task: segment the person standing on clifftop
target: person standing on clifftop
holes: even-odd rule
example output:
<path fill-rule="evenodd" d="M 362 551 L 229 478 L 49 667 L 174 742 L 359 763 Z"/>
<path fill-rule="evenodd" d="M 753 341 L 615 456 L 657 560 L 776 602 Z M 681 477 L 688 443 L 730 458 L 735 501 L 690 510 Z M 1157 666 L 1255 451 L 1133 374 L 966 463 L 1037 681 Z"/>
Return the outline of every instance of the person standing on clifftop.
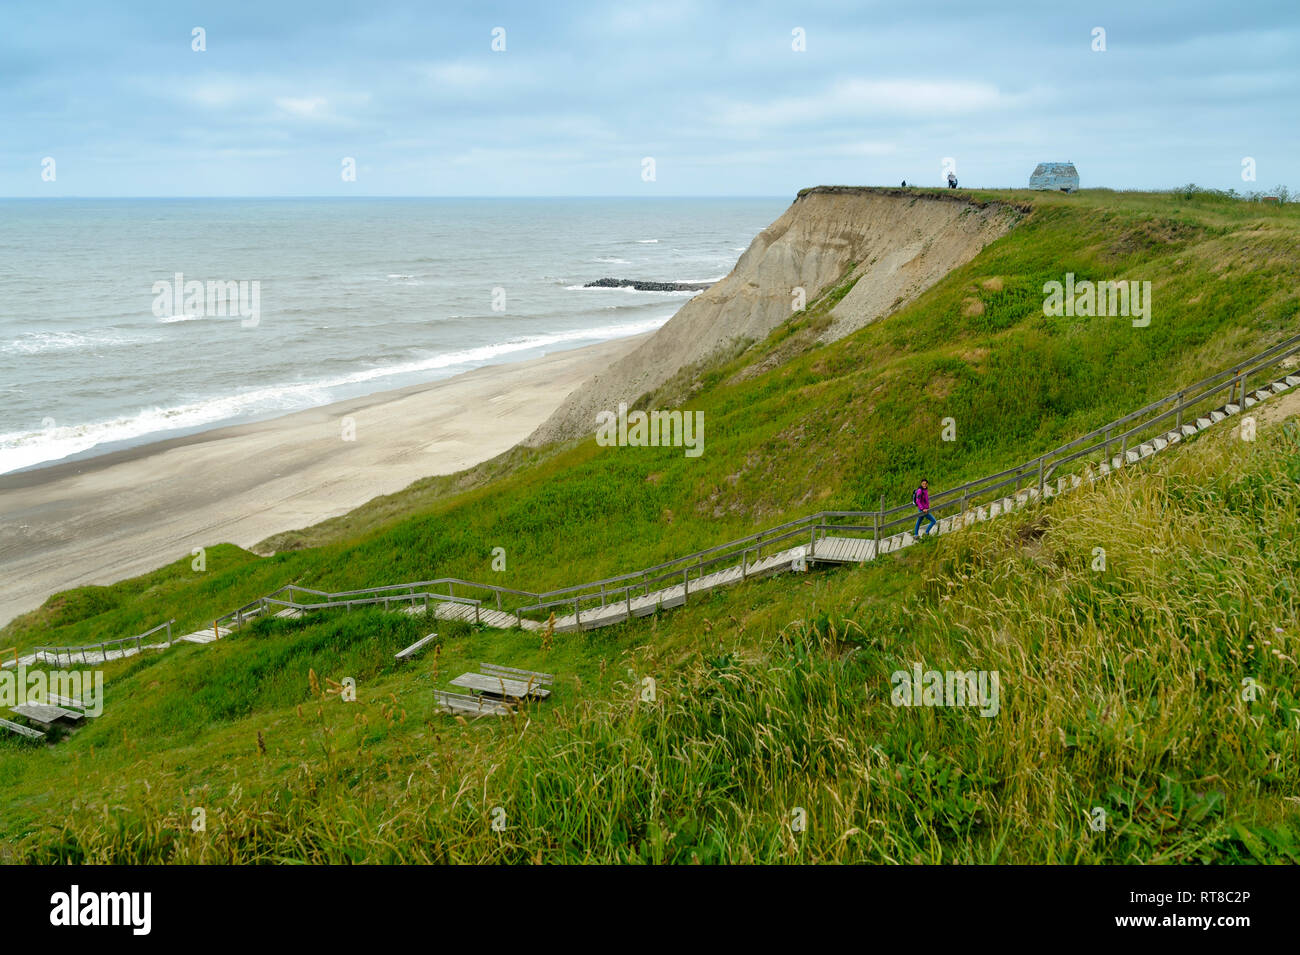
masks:
<path fill-rule="evenodd" d="M 958 181 L 954 173 L 949 172 L 947 176 L 947 180 L 949 188 L 956 188 Z"/>
<path fill-rule="evenodd" d="M 919 511 L 914 531 L 914 537 L 922 537 L 921 525 L 923 521 L 928 521 L 927 533 L 934 534 L 937 523 L 929 511 L 930 505 L 928 493 L 928 480 L 923 479 L 919 487 L 914 490 L 914 502 Z"/>

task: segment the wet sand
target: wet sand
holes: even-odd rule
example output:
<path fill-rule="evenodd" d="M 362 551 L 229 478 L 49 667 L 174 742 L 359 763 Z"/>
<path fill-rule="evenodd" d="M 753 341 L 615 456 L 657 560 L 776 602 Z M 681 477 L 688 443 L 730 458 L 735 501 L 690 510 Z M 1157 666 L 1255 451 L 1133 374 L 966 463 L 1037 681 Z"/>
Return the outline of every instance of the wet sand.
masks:
<path fill-rule="evenodd" d="M 580 383 L 637 347 L 647 336 L 643 335 L 551 354 L 524 362 L 487 366 L 447 379 L 350 400 L 265 421 L 222 428 L 26 472 L 0 476 L 0 623 L 39 606 L 53 592 L 88 584 L 106 584 L 151 570 L 190 554 L 193 548 L 227 542 L 248 548 L 274 533 L 303 527 L 340 515 L 379 495 L 393 493 L 426 476 L 453 473 L 500 454 L 531 434 Z M 345 417 L 353 421 L 355 440 L 344 440 Z"/>

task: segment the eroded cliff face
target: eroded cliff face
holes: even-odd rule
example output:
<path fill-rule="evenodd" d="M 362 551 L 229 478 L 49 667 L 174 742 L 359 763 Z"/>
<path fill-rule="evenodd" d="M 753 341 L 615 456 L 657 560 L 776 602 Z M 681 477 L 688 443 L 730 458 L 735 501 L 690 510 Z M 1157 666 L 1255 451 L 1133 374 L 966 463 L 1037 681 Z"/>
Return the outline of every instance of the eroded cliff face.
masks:
<path fill-rule="evenodd" d="M 1020 212 L 1001 204 L 976 204 L 963 195 L 920 195 L 903 190 L 820 187 L 803 192 L 780 218 L 757 236 L 726 277 L 685 304 L 676 315 L 643 344 L 577 389 L 525 443 L 536 445 L 592 433 L 598 411 L 615 410 L 620 402 L 631 404 L 685 367 L 707 362 L 740 340 L 759 341 L 792 316 L 793 289 L 804 288 L 807 304 L 848 277 L 857 282 L 830 313 L 832 321 L 820 338 L 831 342 L 905 305 L 1015 225 Z"/>

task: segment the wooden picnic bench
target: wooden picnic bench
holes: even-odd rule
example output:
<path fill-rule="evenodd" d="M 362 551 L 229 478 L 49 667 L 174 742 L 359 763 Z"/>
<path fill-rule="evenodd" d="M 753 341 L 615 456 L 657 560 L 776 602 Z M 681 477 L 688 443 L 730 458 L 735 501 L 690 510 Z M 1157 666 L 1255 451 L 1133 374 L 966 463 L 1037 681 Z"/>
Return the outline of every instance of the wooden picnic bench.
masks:
<path fill-rule="evenodd" d="M 435 701 L 439 707 L 451 713 L 462 713 L 476 716 L 487 715 L 505 716 L 513 711 L 513 707 L 503 701 L 481 696 L 459 694 L 441 690 L 434 690 Z"/>
<path fill-rule="evenodd" d="M 530 680 L 536 684 L 545 685 L 551 685 L 554 680 L 554 675 L 541 672 L 515 668 L 489 663 L 481 662 L 479 666 L 481 672 L 490 676 L 497 675 L 510 679 L 525 681 Z"/>
<path fill-rule="evenodd" d="M 480 673 L 465 673 L 450 681 L 452 685 L 478 691 L 487 696 L 515 699 L 531 698 L 540 700 L 549 696 L 551 691 L 530 682 Z"/>
<path fill-rule="evenodd" d="M 33 739 L 45 739 L 45 734 L 33 728 L 21 725 L 5 719 L 0 718 L 0 728 L 4 729 L 22 736 Z"/>
<path fill-rule="evenodd" d="M 452 685 L 478 692 L 469 694 L 460 694 L 442 690 L 435 691 L 435 699 L 439 706 L 452 713 L 471 713 L 475 715 L 505 715 L 514 711 L 516 702 L 528 698 L 542 701 L 552 693 L 544 685 L 554 682 L 554 675 L 487 663 L 480 663 L 480 673 L 465 673 L 450 681 Z"/>
<path fill-rule="evenodd" d="M 11 711 L 24 717 L 33 722 L 49 726 L 61 720 L 76 724 L 84 719 L 84 714 L 58 706 L 39 703 L 26 703 L 11 707 Z"/>
<path fill-rule="evenodd" d="M 82 701 L 53 693 L 48 693 L 46 701 L 48 703 L 72 710 L 80 711 L 82 715 L 92 715 L 87 712 L 87 707 Z"/>

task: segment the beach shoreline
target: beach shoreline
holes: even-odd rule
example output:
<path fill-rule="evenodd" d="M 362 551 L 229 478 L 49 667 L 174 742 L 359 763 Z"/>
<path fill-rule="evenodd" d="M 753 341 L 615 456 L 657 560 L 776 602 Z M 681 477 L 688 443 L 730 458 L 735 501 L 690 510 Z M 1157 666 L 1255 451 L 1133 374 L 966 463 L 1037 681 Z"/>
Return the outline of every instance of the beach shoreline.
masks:
<path fill-rule="evenodd" d="M 193 548 L 229 543 L 248 548 L 274 534 L 305 527 L 347 512 L 376 497 L 397 492 L 422 477 L 454 473 L 501 454 L 532 434 L 575 388 L 650 337 L 648 333 L 551 353 L 524 361 L 486 365 L 449 378 L 371 394 L 260 421 L 230 425 L 0 476 L 0 576 L 0 624 L 40 606 L 51 594 L 77 586 L 113 583 L 190 555 Z"/>

